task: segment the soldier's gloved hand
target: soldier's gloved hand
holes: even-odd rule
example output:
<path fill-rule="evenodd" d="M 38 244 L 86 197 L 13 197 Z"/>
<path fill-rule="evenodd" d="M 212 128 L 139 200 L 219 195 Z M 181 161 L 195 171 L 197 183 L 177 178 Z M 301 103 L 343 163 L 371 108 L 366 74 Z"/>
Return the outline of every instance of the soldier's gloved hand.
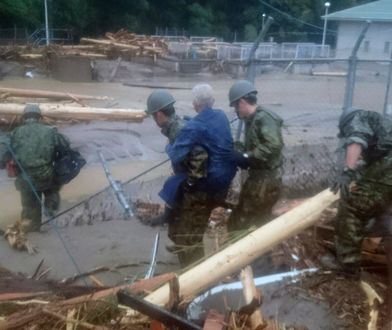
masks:
<path fill-rule="evenodd" d="M 249 158 L 247 154 L 236 151 L 235 152 L 234 150 L 233 155 L 234 160 L 238 167 L 242 168 L 243 169 L 248 169 L 250 164 L 249 163 Z"/>
<path fill-rule="evenodd" d="M 183 182 L 182 186 L 183 190 L 187 192 L 191 192 L 195 190 L 195 182 L 192 180 L 188 178 L 188 179 Z"/>
<path fill-rule="evenodd" d="M 340 190 L 341 195 L 344 199 L 345 198 L 349 197 L 350 193 L 350 184 L 357 178 L 357 174 L 356 170 L 346 167 L 344 167 L 344 168 L 340 174 L 336 177 L 335 181 L 330 188 L 332 192 L 336 193 Z"/>

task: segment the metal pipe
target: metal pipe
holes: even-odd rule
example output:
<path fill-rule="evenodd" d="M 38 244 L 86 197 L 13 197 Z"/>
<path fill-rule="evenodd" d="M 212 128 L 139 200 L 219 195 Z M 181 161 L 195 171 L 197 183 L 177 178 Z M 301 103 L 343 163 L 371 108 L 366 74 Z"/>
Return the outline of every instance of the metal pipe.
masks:
<path fill-rule="evenodd" d="M 387 82 L 386 90 L 384 102 L 383 112 L 384 116 L 387 114 L 389 98 L 390 89 L 392 77 L 392 51 L 391 53 L 391 61 L 389 65 L 389 68 Z M 391 115 L 390 113 L 389 115 Z"/>
<path fill-rule="evenodd" d="M 345 95 L 344 100 L 343 109 L 350 108 L 352 106 L 354 90 L 355 85 L 356 73 L 357 61 L 358 61 L 357 57 L 357 53 L 362 42 L 370 26 L 371 21 L 367 21 L 360 34 L 353 48 L 352 53 L 349 59 L 349 65 L 346 83 Z"/>
<path fill-rule="evenodd" d="M 150 265 L 148 271 L 146 272 L 145 279 L 148 279 L 153 277 L 155 269 L 157 256 L 158 249 L 159 245 L 160 235 L 159 231 L 156 235 L 154 242 L 153 249 L 152 249 Z"/>
<path fill-rule="evenodd" d="M 274 19 L 270 16 L 269 16 L 258 36 L 254 42 L 254 43 L 251 49 L 247 60 L 245 64 L 247 68 L 247 72 L 246 79 L 252 83 L 254 85 L 255 75 L 254 56 L 256 51 L 259 46 L 260 42 L 262 41 L 269 29 Z M 241 137 L 243 125 L 243 121 L 241 120 L 240 119 L 237 128 L 236 136 L 235 141 L 239 141 Z"/>
<path fill-rule="evenodd" d="M 49 30 L 48 15 L 48 11 L 47 0 L 44 0 L 45 14 L 45 23 L 46 39 L 46 45 L 48 45 L 50 44 L 49 35 Z"/>

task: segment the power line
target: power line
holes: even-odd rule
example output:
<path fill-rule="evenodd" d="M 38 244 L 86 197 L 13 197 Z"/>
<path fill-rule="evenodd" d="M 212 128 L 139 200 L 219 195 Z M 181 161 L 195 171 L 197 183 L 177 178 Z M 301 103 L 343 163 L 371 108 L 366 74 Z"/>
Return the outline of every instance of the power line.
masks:
<path fill-rule="evenodd" d="M 309 23 L 293 16 L 285 12 L 284 12 L 277 8 L 269 4 L 265 1 L 261 0 L 259 0 L 261 4 L 265 5 L 266 6 L 272 10 L 289 19 L 300 23 L 319 30 L 323 31 L 323 28 L 319 26 Z M 338 33 L 334 30 L 326 30 L 329 31 L 331 33 L 335 34 Z"/>

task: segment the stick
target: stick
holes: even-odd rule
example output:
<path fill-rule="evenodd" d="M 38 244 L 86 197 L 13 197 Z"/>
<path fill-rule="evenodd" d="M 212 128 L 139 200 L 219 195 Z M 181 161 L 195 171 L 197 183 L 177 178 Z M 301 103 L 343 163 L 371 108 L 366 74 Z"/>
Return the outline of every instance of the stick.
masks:
<path fill-rule="evenodd" d="M 101 330 L 109 330 L 109 328 L 103 326 L 99 326 L 91 324 L 86 322 L 67 318 L 62 315 L 44 308 L 43 310 L 43 314 L 44 313 L 51 316 L 61 320 L 68 324 L 69 323 L 75 324 L 75 325 L 83 327 L 88 329 Z"/>
<path fill-rule="evenodd" d="M 134 87 L 148 88 L 155 89 L 163 89 L 180 90 L 190 90 L 192 89 L 188 87 L 172 86 L 154 85 L 147 84 L 143 84 L 131 83 L 126 82 L 122 84 L 125 86 Z"/>
<path fill-rule="evenodd" d="M 261 305 L 262 301 L 260 292 L 256 288 L 254 282 L 252 267 L 248 266 L 242 270 L 240 275 L 243 286 L 243 293 L 246 304 L 249 304 L 256 299 Z M 251 314 L 250 318 L 251 330 L 258 329 L 262 329 L 264 324 L 263 317 L 259 308 Z"/>

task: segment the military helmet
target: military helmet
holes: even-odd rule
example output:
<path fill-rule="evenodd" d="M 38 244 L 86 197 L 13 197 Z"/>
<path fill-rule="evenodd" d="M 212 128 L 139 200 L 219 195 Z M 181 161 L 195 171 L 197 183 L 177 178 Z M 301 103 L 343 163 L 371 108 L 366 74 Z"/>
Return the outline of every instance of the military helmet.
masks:
<path fill-rule="evenodd" d="M 246 80 L 239 80 L 233 84 L 229 91 L 229 98 L 230 106 L 233 106 L 233 103 L 243 97 L 251 93 L 253 93 L 257 94 L 257 90 L 255 88 L 252 83 Z"/>
<path fill-rule="evenodd" d="M 34 116 L 41 116 L 41 111 L 38 105 L 39 104 L 26 104 L 25 109 L 24 107 L 23 115 L 24 117 L 36 115 Z"/>
<path fill-rule="evenodd" d="M 339 128 L 342 129 L 353 116 L 356 112 L 361 111 L 362 111 L 362 109 L 351 107 L 344 109 L 339 119 Z"/>
<path fill-rule="evenodd" d="M 172 95 L 168 92 L 164 90 L 154 90 L 149 96 L 147 100 L 147 106 L 146 113 L 148 114 L 152 114 L 161 110 L 175 103 L 176 101 Z"/>

